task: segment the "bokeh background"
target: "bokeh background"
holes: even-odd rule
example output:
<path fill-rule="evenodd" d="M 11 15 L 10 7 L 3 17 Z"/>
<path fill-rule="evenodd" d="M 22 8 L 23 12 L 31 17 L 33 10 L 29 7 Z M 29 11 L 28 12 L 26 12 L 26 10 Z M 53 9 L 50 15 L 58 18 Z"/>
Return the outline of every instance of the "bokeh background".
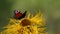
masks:
<path fill-rule="evenodd" d="M 26 10 L 31 12 L 32 14 L 39 10 L 41 10 L 41 11 L 45 16 L 47 19 L 46 24 L 47 22 L 48 27 L 47 25 L 48 33 L 49 34 L 60 34 L 60 0 L 0 0 L 0 31 L 1 31 L 5 30 L 2 28 L 7 25 L 9 22 L 9 17 L 10 19 L 13 15 L 13 11 L 16 10 L 21 10 L 23 12 Z"/>

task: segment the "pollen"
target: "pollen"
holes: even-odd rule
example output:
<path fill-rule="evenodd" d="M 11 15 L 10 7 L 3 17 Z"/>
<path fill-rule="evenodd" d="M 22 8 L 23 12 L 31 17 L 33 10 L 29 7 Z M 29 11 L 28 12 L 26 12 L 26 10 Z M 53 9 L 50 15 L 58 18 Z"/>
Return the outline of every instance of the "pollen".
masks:
<path fill-rule="evenodd" d="M 23 26 L 26 26 L 31 24 L 31 21 L 27 20 L 29 19 L 25 19 L 23 20 L 22 20 L 20 24 Z"/>

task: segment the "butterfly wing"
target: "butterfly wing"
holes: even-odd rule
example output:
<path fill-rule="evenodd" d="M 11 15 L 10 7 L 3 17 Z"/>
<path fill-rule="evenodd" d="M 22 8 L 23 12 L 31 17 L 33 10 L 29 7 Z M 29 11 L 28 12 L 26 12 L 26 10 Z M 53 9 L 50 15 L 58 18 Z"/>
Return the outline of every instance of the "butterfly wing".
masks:
<path fill-rule="evenodd" d="M 18 12 L 20 13 L 15 14 L 15 18 L 18 19 L 22 16 L 22 13 Z"/>
<path fill-rule="evenodd" d="M 21 19 L 25 17 L 27 12 L 26 10 L 22 15 L 22 16 L 17 19 Z"/>

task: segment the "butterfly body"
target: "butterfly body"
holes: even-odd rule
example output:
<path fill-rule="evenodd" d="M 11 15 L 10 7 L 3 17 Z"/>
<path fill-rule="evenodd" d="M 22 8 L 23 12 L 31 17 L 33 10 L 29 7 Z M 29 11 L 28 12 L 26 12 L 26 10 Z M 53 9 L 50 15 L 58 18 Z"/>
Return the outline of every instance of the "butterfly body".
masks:
<path fill-rule="evenodd" d="M 14 18 L 17 19 L 21 19 L 25 17 L 26 15 L 26 10 L 23 14 L 21 11 L 16 10 L 15 12 L 14 10 Z"/>

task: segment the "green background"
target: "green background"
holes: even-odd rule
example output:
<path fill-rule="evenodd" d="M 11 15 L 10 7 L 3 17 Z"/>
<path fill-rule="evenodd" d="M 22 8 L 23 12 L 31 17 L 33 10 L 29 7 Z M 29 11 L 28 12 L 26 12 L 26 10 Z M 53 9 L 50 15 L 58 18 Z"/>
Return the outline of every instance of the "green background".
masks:
<path fill-rule="evenodd" d="M 47 22 L 46 22 L 48 26 L 47 25 L 48 30 L 48 34 L 60 34 L 59 30 L 60 32 L 60 0 L 0 0 L 0 31 L 4 30 L 2 27 L 7 25 L 9 22 L 9 17 L 10 19 L 13 15 L 13 11 L 16 10 L 21 10 L 23 12 L 26 10 L 32 12 L 30 13 L 35 13 L 36 11 L 41 10 L 42 14 L 43 12 L 46 18 L 47 18 Z"/>

